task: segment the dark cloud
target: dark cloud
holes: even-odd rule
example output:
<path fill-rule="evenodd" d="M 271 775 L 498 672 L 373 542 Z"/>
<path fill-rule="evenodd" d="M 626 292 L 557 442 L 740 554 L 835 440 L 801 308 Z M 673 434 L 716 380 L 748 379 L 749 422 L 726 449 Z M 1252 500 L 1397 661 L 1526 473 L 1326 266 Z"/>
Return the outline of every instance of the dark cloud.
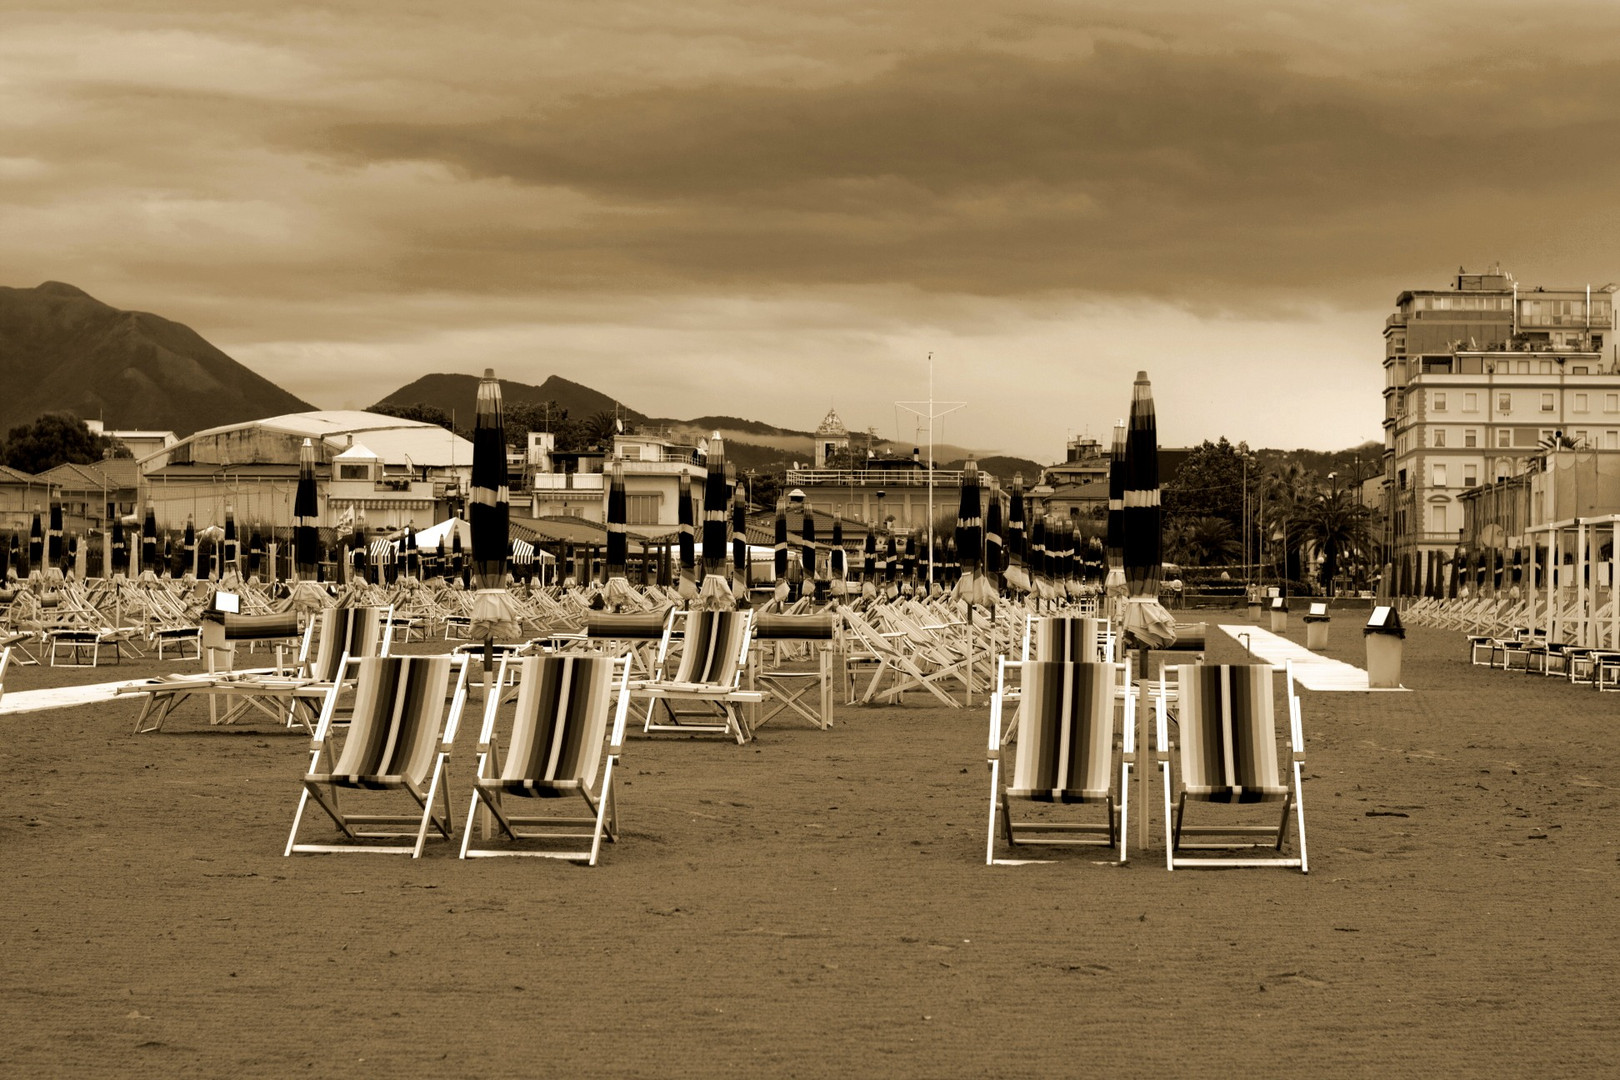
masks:
<path fill-rule="evenodd" d="M 1620 64 L 1493 72 L 1465 66 L 1395 81 L 1302 73 L 1262 54 L 1198 54 L 1104 43 L 1088 58 L 1059 61 L 988 51 L 958 51 L 902 59 L 881 75 L 815 88 L 717 84 L 581 97 L 517 118 L 470 124 L 369 123 L 334 128 L 327 147 L 351 159 L 433 159 L 468 175 L 586 193 L 599 209 L 576 228 L 505 231 L 491 248 L 550 256 L 523 277 L 600 287 L 607 282 L 810 283 L 908 282 L 939 290 L 1003 294 L 1048 290 L 1143 293 L 1317 284 L 1390 272 L 1390 253 L 1421 231 L 1416 259 L 1449 266 L 1487 234 L 1500 244 L 1540 229 L 1569 230 L 1582 195 L 1598 196 L 1620 156 L 1603 104 L 1620 88 Z M 1509 217 L 1479 218 L 1514 191 L 1535 191 Z"/>

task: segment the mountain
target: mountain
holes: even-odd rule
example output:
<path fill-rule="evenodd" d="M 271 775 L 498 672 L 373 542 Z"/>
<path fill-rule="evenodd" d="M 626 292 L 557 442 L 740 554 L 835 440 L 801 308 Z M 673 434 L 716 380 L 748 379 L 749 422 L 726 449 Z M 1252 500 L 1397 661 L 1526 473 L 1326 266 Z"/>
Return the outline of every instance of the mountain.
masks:
<path fill-rule="evenodd" d="M 102 419 L 109 429 L 173 430 L 182 435 L 204 428 L 313 408 L 236 361 L 186 326 L 149 313 L 116 309 L 65 283 L 47 282 L 35 288 L 0 287 L 0 387 L 0 431 L 31 422 L 45 412 L 66 411 L 85 419 Z"/>
<path fill-rule="evenodd" d="M 615 413 L 640 423 L 647 421 L 644 415 L 593 389 L 554 375 L 538 386 L 503 379 L 499 380 L 503 405 L 554 403 L 558 410 L 566 412 L 571 419 L 584 420 L 600 412 Z M 479 377 L 470 374 L 437 373 L 424 376 L 390 393 L 375 404 L 406 406 L 416 404 L 430 405 L 455 415 L 458 428 L 470 428 L 474 414 Z"/>

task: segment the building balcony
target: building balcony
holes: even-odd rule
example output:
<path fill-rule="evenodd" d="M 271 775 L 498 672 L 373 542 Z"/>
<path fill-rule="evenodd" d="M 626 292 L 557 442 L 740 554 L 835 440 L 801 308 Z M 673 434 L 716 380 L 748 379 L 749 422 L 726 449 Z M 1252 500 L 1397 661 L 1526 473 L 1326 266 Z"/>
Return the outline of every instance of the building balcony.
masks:
<path fill-rule="evenodd" d="M 888 488 L 909 487 L 923 487 L 928 486 L 930 471 L 924 468 L 910 469 L 869 469 L 865 470 L 811 469 L 791 469 L 786 472 L 786 486 L 855 487 Z M 960 470 L 935 469 L 931 471 L 935 487 L 951 485 L 959 486 L 964 472 Z"/>

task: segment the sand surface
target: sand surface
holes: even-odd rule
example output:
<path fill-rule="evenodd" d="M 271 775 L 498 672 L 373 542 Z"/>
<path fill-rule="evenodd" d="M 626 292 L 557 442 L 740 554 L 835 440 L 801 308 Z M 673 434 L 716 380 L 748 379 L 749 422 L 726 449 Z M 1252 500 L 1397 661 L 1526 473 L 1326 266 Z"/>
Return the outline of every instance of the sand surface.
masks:
<path fill-rule="evenodd" d="M 829 732 L 778 720 L 746 747 L 711 739 L 632 737 L 622 760 L 621 836 L 594 870 L 537 859 L 460 861 L 441 843 L 420 860 L 376 855 L 282 857 L 309 741 L 261 722 L 209 729 L 204 704 L 187 704 L 161 733 L 133 737 L 134 700 L 0 717 L 1 842 L 6 857 L 0 1074 L 11 1076 L 694 1076 L 1344 1075 L 1612 1076 L 1620 1066 L 1615 957 L 1620 955 L 1620 770 L 1616 766 L 1620 698 L 1555 679 L 1469 667 L 1461 634 L 1415 627 L 1406 639 L 1405 694 L 1306 693 L 1308 875 L 1282 869 L 1166 872 L 1159 807 L 1153 845 L 1122 868 L 1070 851 L 1045 866 L 985 867 L 987 708 L 842 708 Z M 85 672 L 13 667 L 6 691 L 192 669 L 197 664 L 136 661 Z M 464 816 L 477 724 L 464 723 L 450 771 L 457 821 Z M 1363 665 L 1359 627 L 1340 619 L 1328 654 Z M 1210 658 L 1237 662 L 1242 648 L 1218 637 Z"/>

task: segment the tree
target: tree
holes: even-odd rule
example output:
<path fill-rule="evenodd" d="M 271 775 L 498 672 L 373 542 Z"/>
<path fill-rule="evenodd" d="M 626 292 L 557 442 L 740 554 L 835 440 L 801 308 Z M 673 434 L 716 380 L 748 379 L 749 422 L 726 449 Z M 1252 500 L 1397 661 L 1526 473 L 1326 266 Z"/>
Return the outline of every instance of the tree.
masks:
<path fill-rule="evenodd" d="M 1354 561 L 1367 562 L 1373 549 L 1374 541 L 1371 525 L 1372 516 L 1367 507 L 1356 501 L 1350 490 L 1336 490 L 1331 492 L 1319 492 L 1299 510 L 1299 523 L 1302 539 L 1314 543 L 1322 554 L 1321 580 L 1325 589 L 1330 591 L 1343 557 L 1347 556 Z"/>
<path fill-rule="evenodd" d="M 1180 522 L 1166 529 L 1166 551 L 1173 561 L 1189 566 L 1200 567 L 1227 564 L 1241 555 L 1241 544 L 1237 538 L 1232 523 L 1221 517 L 1204 516 Z"/>
<path fill-rule="evenodd" d="M 101 460 L 113 446 L 113 440 L 92 433 L 84 422 L 71 413 L 53 412 L 43 414 L 32 423 L 10 428 L 1 457 L 6 465 L 24 472 L 38 474 L 64 463 L 88 464 Z"/>
<path fill-rule="evenodd" d="M 1259 479 L 1259 472 L 1245 442 L 1234 446 L 1224 437 L 1213 443 L 1207 440 L 1190 452 L 1174 476 L 1163 486 L 1162 499 L 1167 523 L 1213 517 L 1225 520 L 1240 535 L 1243 519 L 1246 463 L 1251 484 Z"/>
<path fill-rule="evenodd" d="M 451 415 L 439 407 L 420 402 L 409 404 L 385 403 L 373 405 L 369 411 L 403 419 L 434 424 L 454 432 L 455 428 Z"/>
<path fill-rule="evenodd" d="M 1286 460 L 1273 466 L 1262 478 L 1260 484 L 1260 528 L 1274 542 L 1273 554 L 1280 557 L 1276 575 L 1285 580 L 1300 580 L 1300 556 L 1303 540 L 1298 521 L 1302 509 L 1314 490 L 1314 482 L 1299 462 Z"/>

